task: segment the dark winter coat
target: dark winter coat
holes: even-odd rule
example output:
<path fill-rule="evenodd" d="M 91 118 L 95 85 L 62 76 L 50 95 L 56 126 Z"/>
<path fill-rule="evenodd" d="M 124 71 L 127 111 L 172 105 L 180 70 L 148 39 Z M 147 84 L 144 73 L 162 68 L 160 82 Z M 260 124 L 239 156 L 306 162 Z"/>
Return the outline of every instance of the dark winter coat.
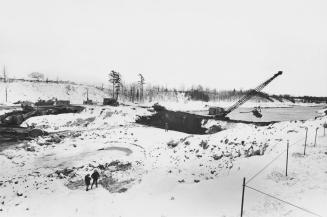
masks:
<path fill-rule="evenodd" d="M 88 175 L 86 175 L 85 178 L 85 183 L 86 185 L 90 185 L 91 179 L 92 178 Z"/>
<path fill-rule="evenodd" d="M 96 171 L 94 171 L 91 176 L 93 178 L 91 179 L 98 180 L 100 176 L 100 174 Z"/>

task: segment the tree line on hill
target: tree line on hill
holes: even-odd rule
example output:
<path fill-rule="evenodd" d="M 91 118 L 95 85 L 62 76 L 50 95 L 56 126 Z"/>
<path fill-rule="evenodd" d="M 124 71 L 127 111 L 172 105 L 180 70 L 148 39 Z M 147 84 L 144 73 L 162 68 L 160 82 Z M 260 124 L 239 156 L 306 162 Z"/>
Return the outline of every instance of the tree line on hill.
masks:
<path fill-rule="evenodd" d="M 221 90 L 205 88 L 200 85 L 191 87 L 187 89 L 179 90 L 175 88 L 169 88 L 157 85 L 146 84 L 145 77 L 140 72 L 138 75 L 138 80 L 131 83 L 124 82 L 121 73 L 114 70 L 111 70 L 108 74 L 108 80 L 109 84 L 107 89 L 103 83 L 101 87 L 96 86 L 96 88 L 107 92 L 110 97 L 119 101 L 119 99 L 132 102 L 142 102 L 147 101 L 151 102 L 155 100 L 174 100 L 178 101 L 179 94 L 182 93 L 191 100 L 195 100 L 207 102 L 210 101 L 235 101 L 253 90 Z M 287 101 L 295 103 L 295 102 L 312 103 L 327 103 L 327 97 L 299 96 L 295 97 L 287 94 L 281 95 L 272 95 L 262 92 L 258 92 L 253 98 L 257 101 L 262 101 L 271 102 L 275 100 L 282 102 Z M 33 72 L 28 75 L 29 79 L 22 79 L 8 78 L 5 73 L 0 79 L 1 82 L 12 82 L 19 81 L 66 84 L 71 84 L 76 85 L 79 83 L 68 81 L 63 81 L 58 79 L 54 80 L 48 80 L 43 73 Z"/>

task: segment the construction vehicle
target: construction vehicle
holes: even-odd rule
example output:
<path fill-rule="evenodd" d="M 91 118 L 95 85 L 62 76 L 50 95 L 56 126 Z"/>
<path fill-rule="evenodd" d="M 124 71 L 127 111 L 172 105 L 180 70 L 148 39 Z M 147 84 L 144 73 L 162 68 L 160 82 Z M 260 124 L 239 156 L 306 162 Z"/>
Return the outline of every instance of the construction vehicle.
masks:
<path fill-rule="evenodd" d="M 40 129 L 36 129 L 32 126 L 24 127 L 20 126 L 23 122 L 32 117 L 44 115 L 52 115 L 66 113 L 75 113 L 80 112 L 85 108 L 80 106 L 66 105 L 62 105 L 54 106 L 56 105 L 34 106 L 29 104 L 25 104 L 21 103 L 22 110 L 16 110 L 0 115 L 0 144 L 2 142 L 14 140 L 29 139 L 34 138 L 38 136 L 47 135 L 47 132 Z"/>
<path fill-rule="evenodd" d="M 119 103 L 116 99 L 112 98 L 104 98 L 103 101 L 103 105 L 118 106 L 119 106 Z"/>
<path fill-rule="evenodd" d="M 254 116 L 258 118 L 261 118 L 262 116 L 261 110 L 260 106 L 256 107 L 253 107 L 255 108 L 251 111 Z"/>
<path fill-rule="evenodd" d="M 273 76 L 258 86 L 254 89 L 250 90 L 247 94 L 242 97 L 234 104 L 225 110 L 224 108 L 218 107 L 210 107 L 209 110 L 209 115 L 214 115 L 216 119 L 228 119 L 226 116 L 233 111 L 249 100 L 258 93 L 271 82 L 276 78 L 281 75 L 282 75 L 283 72 L 281 71 L 277 71 L 279 72 L 273 75 L 275 76 Z M 254 110 L 254 112 L 251 112 L 257 117 L 262 117 L 261 111 L 260 113 L 259 110 Z"/>
<path fill-rule="evenodd" d="M 263 116 L 261 112 L 261 108 L 259 105 L 258 107 L 254 107 L 251 111 L 243 111 L 239 113 L 252 113 L 255 117 L 259 118 L 263 118 L 261 117 Z"/>
<path fill-rule="evenodd" d="M 23 105 L 22 103 L 22 110 L 16 110 L 0 115 L 0 127 L 9 126 L 19 126 L 26 120 L 32 117 L 36 116 L 49 115 L 53 115 L 67 113 L 76 113 L 81 112 L 84 108 L 85 107 L 69 105 L 68 106 L 62 105 L 54 106 L 56 105 L 40 106 L 33 106 Z"/>

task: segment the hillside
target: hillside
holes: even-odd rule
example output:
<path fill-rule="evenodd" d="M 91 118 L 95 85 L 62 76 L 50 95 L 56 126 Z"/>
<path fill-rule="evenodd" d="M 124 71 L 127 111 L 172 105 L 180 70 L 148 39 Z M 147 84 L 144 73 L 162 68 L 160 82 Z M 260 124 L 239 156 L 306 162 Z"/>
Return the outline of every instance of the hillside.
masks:
<path fill-rule="evenodd" d="M 46 100 L 54 97 L 60 100 L 70 100 L 72 104 L 82 104 L 84 99 L 86 100 L 88 89 L 89 98 L 96 102 L 101 104 L 104 97 L 108 97 L 112 95 L 111 90 L 98 88 L 90 85 L 80 84 L 65 83 L 20 81 L 19 80 L 7 83 L 0 82 L 0 104 L 6 104 L 6 86 L 7 88 L 7 103 L 12 103 L 25 100 L 34 102 L 40 99 Z M 207 95 L 208 100 L 201 101 L 199 97 L 194 97 L 194 92 L 182 92 L 174 90 L 170 90 L 153 87 L 145 89 L 143 100 L 138 96 L 139 92 L 137 91 L 136 97 L 131 97 L 130 94 L 129 87 L 124 87 L 118 100 L 126 103 L 131 101 L 141 103 L 145 105 L 151 105 L 156 102 L 161 103 L 169 108 L 171 107 L 175 110 L 187 110 L 204 109 L 208 106 L 220 106 L 225 107 L 229 106 L 243 96 L 246 92 L 225 91 L 214 94 L 211 93 Z M 263 107 L 276 107 L 294 105 L 294 100 L 290 96 L 284 97 L 260 93 L 242 106 L 247 107 L 251 107 L 259 105 Z M 181 104 L 183 106 L 176 106 Z M 205 92 L 200 94 L 206 94 Z"/>
<path fill-rule="evenodd" d="M 105 92 L 92 86 L 89 86 L 81 84 L 47 83 L 38 82 L 16 81 L 18 82 L 4 83 L 0 83 L 0 103 L 5 103 L 5 84 L 8 89 L 8 102 L 11 103 L 16 102 L 20 100 L 25 100 L 34 102 L 40 99 L 48 100 L 54 97 L 61 100 L 70 100 L 74 104 L 82 104 L 84 99 L 86 101 L 87 88 L 89 92 L 89 98 L 93 100 L 98 102 L 102 102 L 103 98 L 109 96 Z"/>

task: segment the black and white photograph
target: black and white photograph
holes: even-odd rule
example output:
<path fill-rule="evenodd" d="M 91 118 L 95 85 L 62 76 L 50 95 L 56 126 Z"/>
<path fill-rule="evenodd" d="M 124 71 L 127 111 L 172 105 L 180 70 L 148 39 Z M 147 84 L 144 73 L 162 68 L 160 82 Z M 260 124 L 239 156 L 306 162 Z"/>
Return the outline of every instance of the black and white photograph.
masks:
<path fill-rule="evenodd" d="M 327 211 L 327 0 L 104 0 L 0 0 L 0 217 L 233 217 L 327 217 Z"/>

